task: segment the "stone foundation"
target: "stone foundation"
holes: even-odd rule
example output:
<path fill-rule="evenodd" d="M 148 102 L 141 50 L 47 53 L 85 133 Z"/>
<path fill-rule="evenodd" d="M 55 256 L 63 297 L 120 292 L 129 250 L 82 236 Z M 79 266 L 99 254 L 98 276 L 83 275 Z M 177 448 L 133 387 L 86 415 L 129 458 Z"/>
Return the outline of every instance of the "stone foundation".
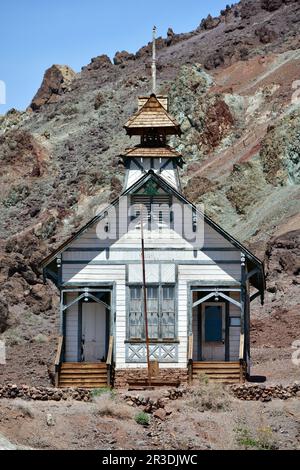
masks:
<path fill-rule="evenodd" d="M 285 386 L 281 385 L 253 385 L 249 384 L 237 385 L 231 387 L 231 389 L 236 398 L 248 401 L 253 400 L 266 402 L 275 399 L 280 399 L 284 400 L 296 397 L 300 397 L 300 382 L 296 382 L 292 385 Z"/>
<path fill-rule="evenodd" d="M 74 389 L 61 389 L 42 387 L 32 387 L 25 385 L 19 386 L 15 384 L 11 384 L 7 383 L 9 384 L 0 385 L 0 398 L 21 398 L 25 400 L 58 401 L 66 400 L 70 399 L 87 402 L 92 400 L 90 391 L 86 389 L 82 389 L 78 388 Z"/>
<path fill-rule="evenodd" d="M 128 388 L 128 381 L 141 380 L 148 380 L 148 375 L 147 368 L 132 368 L 128 369 L 116 369 L 114 373 L 114 388 Z M 180 385 L 187 385 L 188 381 L 188 369 L 172 368 L 159 368 L 159 374 L 155 378 L 168 386 L 168 381 L 175 380 L 180 381 Z"/>

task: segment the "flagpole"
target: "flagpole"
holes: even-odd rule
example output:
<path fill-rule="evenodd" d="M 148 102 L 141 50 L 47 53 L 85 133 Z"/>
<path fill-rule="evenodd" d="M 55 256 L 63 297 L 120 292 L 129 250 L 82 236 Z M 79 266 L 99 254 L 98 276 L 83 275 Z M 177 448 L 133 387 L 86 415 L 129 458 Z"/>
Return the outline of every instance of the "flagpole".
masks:
<path fill-rule="evenodd" d="M 144 225 L 143 214 L 143 205 L 140 205 L 141 219 L 141 257 L 142 261 L 143 283 L 143 291 L 144 311 L 145 325 L 146 347 L 147 360 L 148 376 L 148 385 L 151 385 L 151 379 L 150 358 L 150 352 L 149 337 L 148 326 L 147 303 L 147 293 L 146 282 L 145 259 L 145 253 L 144 232 L 144 228 L 143 223 Z"/>

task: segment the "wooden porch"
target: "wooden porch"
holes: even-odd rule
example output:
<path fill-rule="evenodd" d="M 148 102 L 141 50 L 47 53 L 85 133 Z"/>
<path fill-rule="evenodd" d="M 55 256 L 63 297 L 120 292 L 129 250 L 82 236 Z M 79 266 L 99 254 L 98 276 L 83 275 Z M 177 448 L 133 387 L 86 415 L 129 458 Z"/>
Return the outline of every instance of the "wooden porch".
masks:
<path fill-rule="evenodd" d="M 246 364 L 244 360 L 244 334 L 241 334 L 240 338 L 239 361 L 193 361 L 193 335 L 190 335 L 188 341 L 188 374 L 189 378 L 188 381 L 190 385 L 197 383 L 202 375 L 210 380 L 223 383 L 244 383 L 246 376 Z"/>
<path fill-rule="evenodd" d="M 191 378 L 190 382 L 194 384 L 198 381 L 202 375 L 213 381 L 225 383 L 238 383 L 243 382 L 245 377 L 243 364 L 238 361 L 234 362 L 193 362 L 191 368 Z"/>
<path fill-rule="evenodd" d="M 106 362 L 97 362 L 93 363 L 81 362 L 63 362 L 64 337 L 60 337 L 58 347 L 55 363 L 55 386 L 59 388 L 85 388 L 90 389 L 111 387 L 112 383 L 113 367 L 113 363 L 112 359 L 113 355 L 113 337 L 110 337 L 108 353 Z"/>

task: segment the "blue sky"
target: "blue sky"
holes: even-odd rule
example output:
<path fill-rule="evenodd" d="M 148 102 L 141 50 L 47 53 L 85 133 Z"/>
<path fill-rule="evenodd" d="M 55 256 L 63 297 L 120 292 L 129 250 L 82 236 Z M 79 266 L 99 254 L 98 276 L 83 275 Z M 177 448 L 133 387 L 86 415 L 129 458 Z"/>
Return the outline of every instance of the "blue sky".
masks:
<path fill-rule="evenodd" d="M 6 104 L 1 104 L 1 93 L 0 97 L 0 114 L 4 114 L 9 108 L 25 109 L 40 85 L 45 70 L 54 63 L 70 65 L 75 71 L 80 71 L 81 67 L 89 62 L 92 57 L 106 53 L 112 58 L 117 50 L 127 50 L 134 53 L 150 40 L 153 24 L 157 26 L 158 34 L 165 37 L 168 27 L 172 27 L 175 32 L 186 32 L 195 29 L 203 18 L 209 13 L 216 16 L 228 2 L 221 0 L 202 1 L 196 0 L 109 0 L 1 0 L 0 11 L 0 92 L 2 80 L 6 86 Z"/>

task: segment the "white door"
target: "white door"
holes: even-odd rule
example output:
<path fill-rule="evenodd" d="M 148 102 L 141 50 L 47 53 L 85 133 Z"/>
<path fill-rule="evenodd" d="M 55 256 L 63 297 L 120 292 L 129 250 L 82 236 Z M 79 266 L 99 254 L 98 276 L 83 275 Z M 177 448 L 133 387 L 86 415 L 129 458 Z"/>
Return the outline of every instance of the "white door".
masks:
<path fill-rule="evenodd" d="M 225 321 L 225 304 L 213 302 L 215 303 L 206 303 L 202 304 L 201 312 L 202 320 L 202 361 L 225 361 L 225 334 L 226 330 Z"/>
<path fill-rule="evenodd" d="M 106 309 L 104 305 L 95 302 L 83 303 L 82 304 L 82 362 L 97 362 L 106 360 Z"/>

